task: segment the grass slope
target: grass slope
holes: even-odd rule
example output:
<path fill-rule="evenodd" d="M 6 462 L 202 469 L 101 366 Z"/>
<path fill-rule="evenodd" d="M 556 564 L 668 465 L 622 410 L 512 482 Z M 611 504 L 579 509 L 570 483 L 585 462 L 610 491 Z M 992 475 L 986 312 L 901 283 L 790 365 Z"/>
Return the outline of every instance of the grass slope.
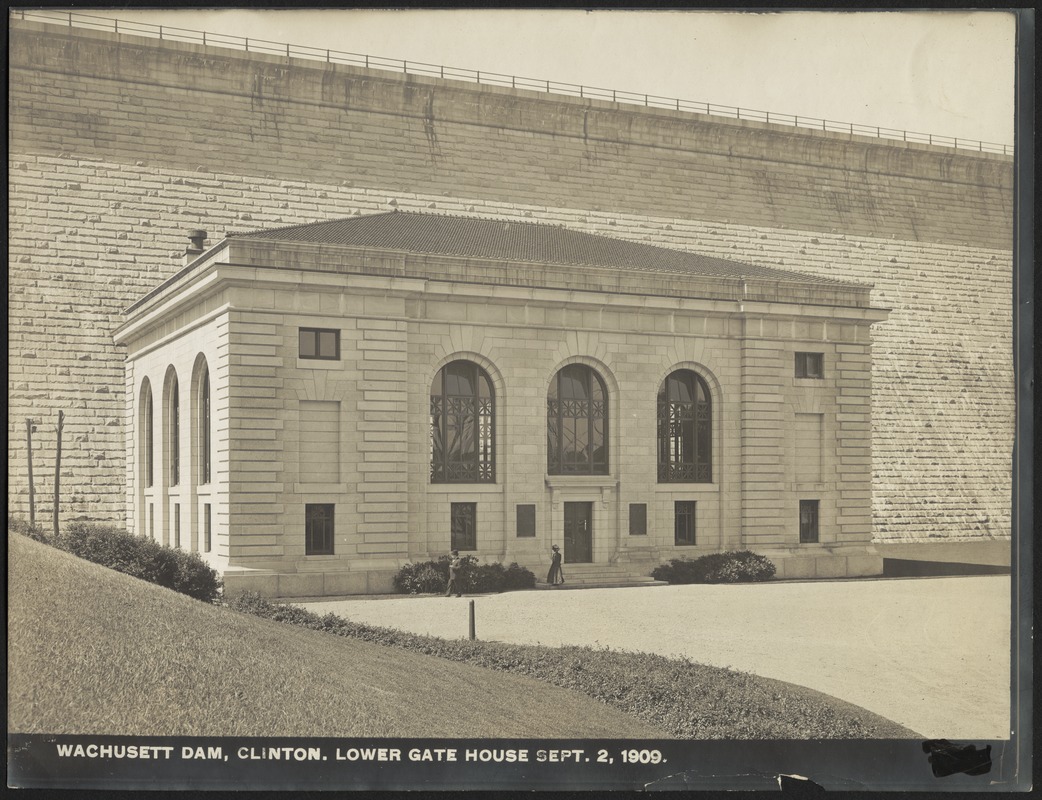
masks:
<path fill-rule="evenodd" d="M 528 678 L 288 626 L 208 605 L 81 560 L 16 534 L 9 538 L 8 730 L 16 732 L 143 735 L 480 737 L 647 738 L 667 736 L 655 727 L 579 694 Z"/>
<path fill-rule="evenodd" d="M 322 616 L 297 606 L 272 603 L 254 595 L 244 594 L 234 599 L 231 606 L 258 616 L 340 636 L 392 646 L 499 671 L 536 678 L 547 683 L 579 691 L 666 730 L 670 736 L 685 739 L 832 739 L 923 738 L 910 730 L 865 709 L 806 687 L 738 671 L 655 654 L 574 646 L 552 647 L 486 641 L 450 640 L 368 625 L 329 614 Z"/>

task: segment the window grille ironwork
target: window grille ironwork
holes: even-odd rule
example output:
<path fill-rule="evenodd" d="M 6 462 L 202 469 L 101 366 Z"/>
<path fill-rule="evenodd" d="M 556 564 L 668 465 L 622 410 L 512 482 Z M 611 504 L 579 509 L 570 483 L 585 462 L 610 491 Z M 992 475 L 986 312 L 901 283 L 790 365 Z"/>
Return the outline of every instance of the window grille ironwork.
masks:
<path fill-rule="evenodd" d="M 712 414 L 711 399 L 708 387 L 702 378 L 690 370 L 678 370 L 666 377 L 658 396 L 658 482 L 663 483 L 676 483 L 680 482 L 707 483 L 712 481 Z"/>
<path fill-rule="evenodd" d="M 561 369 L 551 381 L 547 399 L 547 466 L 550 475 L 580 474 L 608 474 L 608 395 L 604 382 L 597 372 L 584 364 L 572 364 Z"/>
<path fill-rule="evenodd" d="M 170 486 L 177 486 L 180 481 L 180 412 L 178 384 L 175 377 L 171 390 L 170 411 L 171 418 L 170 457 Z"/>
<path fill-rule="evenodd" d="M 305 504 L 305 555 L 334 555 L 334 504 Z"/>
<path fill-rule="evenodd" d="M 675 546 L 692 546 L 696 544 L 696 501 L 675 501 Z"/>
<path fill-rule="evenodd" d="M 430 400 L 430 479 L 432 483 L 495 483 L 495 399 L 491 379 L 481 367 L 471 361 L 457 360 L 446 365 L 438 372 L 431 387 Z"/>
<path fill-rule="evenodd" d="M 207 484 L 211 483 L 211 464 L 210 403 L 210 387 L 208 371 L 204 371 L 201 382 L 200 415 L 200 422 L 201 484 Z"/>
<path fill-rule="evenodd" d="M 151 488 L 154 483 L 154 417 L 153 398 L 150 384 L 146 383 L 145 388 L 143 437 L 145 472 L 145 488 Z"/>

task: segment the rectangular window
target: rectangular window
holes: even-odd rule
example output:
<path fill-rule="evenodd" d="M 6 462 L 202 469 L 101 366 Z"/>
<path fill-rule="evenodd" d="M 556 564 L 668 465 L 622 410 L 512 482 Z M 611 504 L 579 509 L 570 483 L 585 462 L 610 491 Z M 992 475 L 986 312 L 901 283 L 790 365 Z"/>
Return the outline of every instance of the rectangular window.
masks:
<path fill-rule="evenodd" d="M 647 505 L 642 503 L 631 503 L 629 506 L 629 535 L 634 536 L 642 536 L 647 534 Z"/>
<path fill-rule="evenodd" d="M 470 551 L 476 550 L 476 503 L 451 503 L 451 550 Z"/>
<path fill-rule="evenodd" d="M 154 522 L 154 504 L 150 503 L 148 505 L 148 534 L 150 539 L 155 539 Z"/>
<path fill-rule="evenodd" d="M 334 504 L 305 504 L 305 555 L 334 555 Z"/>
<path fill-rule="evenodd" d="M 819 539 L 819 500 L 800 500 L 800 543 L 817 543 Z"/>
<path fill-rule="evenodd" d="M 696 501 L 675 501 L 675 546 L 691 546 L 696 544 Z"/>
<path fill-rule="evenodd" d="M 823 378 L 823 353 L 797 352 L 795 355 L 795 377 L 800 378 L 806 378 L 819 379 Z"/>
<path fill-rule="evenodd" d="M 181 548 L 180 525 L 181 518 L 180 511 L 180 504 L 174 504 L 174 548 Z"/>
<path fill-rule="evenodd" d="M 336 329 L 299 328 L 298 339 L 298 354 L 301 359 L 340 360 L 340 331 Z"/>
<path fill-rule="evenodd" d="M 204 552 L 211 552 L 212 540 L 211 504 L 204 504 L 204 518 L 203 522 L 204 534 Z"/>
<path fill-rule="evenodd" d="M 536 508 L 534 504 L 516 505 L 516 528 L 518 537 L 534 537 L 536 534 Z"/>

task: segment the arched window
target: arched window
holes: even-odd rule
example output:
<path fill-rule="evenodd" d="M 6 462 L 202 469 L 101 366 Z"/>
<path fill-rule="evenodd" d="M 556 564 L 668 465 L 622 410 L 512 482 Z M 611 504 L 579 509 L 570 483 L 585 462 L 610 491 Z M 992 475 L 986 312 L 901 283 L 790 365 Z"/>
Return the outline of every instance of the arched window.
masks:
<path fill-rule="evenodd" d="M 152 394 L 150 383 L 146 378 L 142 387 L 141 418 L 141 454 L 143 469 L 143 485 L 145 489 L 153 486 L 154 480 L 154 414 Z"/>
<path fill-rule="evenodd" d="M 658 395 L 658 481 L 662 483 L 685 482 L 712 482 L 711 444 L 712 434 L 711 399 L 706 382 L 693 371 L 681 369 L 671 373 L 664 381 Z"/>
<path fill-rule="evenodd" d="M 211 424 L 210 405 L 210 384 L 207 370 L 204 365 L 200 383 L 199 396 L 199 417 L 198 426 L 200 470 L 200 484 L 207 484 L 211 483 L 211 437 L 210 428 Z"/>
<path fill-rule="evenodd" d="M 494 439 L 495 417 L 495 401 L 492 383 L 487 373 L 474 362 L 458 360 L 445 365 L 437 374 L 432 384 L 430 396 L 430 445 L 431 483 L 495 483 L 495 452 Z"/>
<path fill-rule="evenodd" d="M 551 381 L 547 399 L 547 455 L 548 471 L 551 475 L 574 474 L 608 474 L 608 396 L 604 382 L 595 370 L 581 364 L 571 364 L 561 369 Z"/>
<path fill-rule="evenodd" d="M 177 486 L 180 482 L 180 411 L 178 382 L 175 375 L 170 388 L 169 413 L 170 426 L 169 455 L 170 486 Z"/>

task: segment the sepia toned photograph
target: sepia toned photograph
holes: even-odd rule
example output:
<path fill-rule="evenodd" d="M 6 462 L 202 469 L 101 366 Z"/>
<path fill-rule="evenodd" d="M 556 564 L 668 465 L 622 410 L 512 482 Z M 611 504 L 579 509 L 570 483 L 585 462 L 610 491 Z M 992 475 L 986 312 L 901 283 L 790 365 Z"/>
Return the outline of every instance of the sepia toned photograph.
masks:
<path fill-rule="evenodd" d="M 261 789 L 774 789 L 794 781 L 830 789 L 1028 790 L 1030 786 L 1030 510 L 1014 454 L 1031 455 L 1022 430 L 1031 342 L 1020 306 L 1032 220 L 1022 197 L 1031 136 L 1016 88 L 1024 13 L 1008 11 L 257 10 L 80 8 L 9 11 L 8 430 L 8 787 L 22 788 Z"/>

